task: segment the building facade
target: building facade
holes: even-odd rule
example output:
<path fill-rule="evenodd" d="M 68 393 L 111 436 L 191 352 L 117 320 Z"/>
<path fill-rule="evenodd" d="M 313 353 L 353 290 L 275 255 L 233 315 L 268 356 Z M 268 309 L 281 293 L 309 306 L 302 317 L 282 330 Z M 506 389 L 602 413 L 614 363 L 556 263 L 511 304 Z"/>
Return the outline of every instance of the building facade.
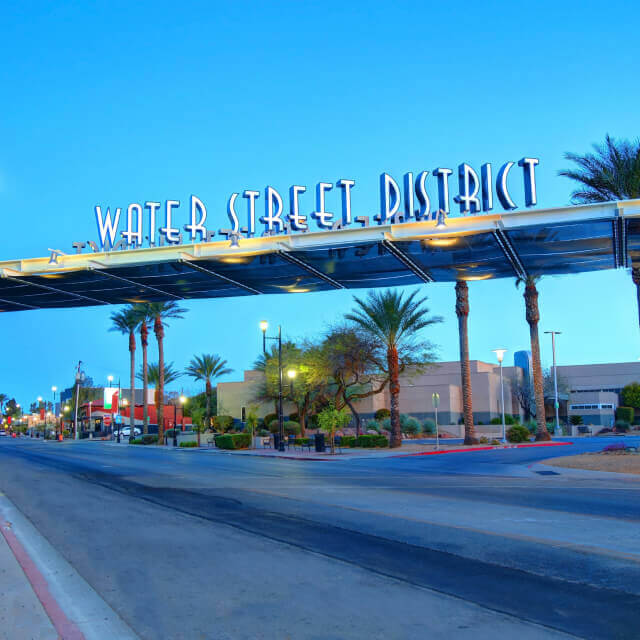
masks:
<path fill-rule="evenodd" d="M 560 394 L 560 419 L 564 424 L 573 416 L 579 415 L 585 425 L 610 426 L 615 422 L 615 410 L 620 404 L 620 392 L 627 384 L 640 381 L 640 362 L 558 366 L 558 377 L 568 391 Z M 420 374 L 403 374 L 400 379 L 400 411 L 419 419 L 436 418 L 432 399 L 434 392 L 439 394 L 438 421 L 440 425 L 459 425 L 462 420 L 462 396 L 459 361 L 436 363 Z M 275 402 L 262 402 L 256 399 L 263 382 L 263 374 L 258 371 L 245 371 L 243 381 L 223 382 L 217 384 L 218 414 L 230 415 L 242 422 L 251 407 L 256 408 L 259 418 L 276 411 Z M 492 419 L 501 417 L 500 367 L 495 364 L 474 360 L 470 362 L 474 420 L 477 425 L 487 425 Z M 523 421 L 524 411 L 514 391 L 516 380 L 520 386 L 530 383 L 530 357 L 526 351 L 516 353 L 515 361 L 518 366 L 503 366 L 505 412 Z M 359 400 L 356 405 L 362 419 L 372 418 L 378 409 L 390 407 L 388 388 L 382 393 Z M 553 392 L 546 397 L 547 420 L 552 422 L 555 416 Z M 284 414 L 295 412 L 295 407 L 285 402 Z"/>

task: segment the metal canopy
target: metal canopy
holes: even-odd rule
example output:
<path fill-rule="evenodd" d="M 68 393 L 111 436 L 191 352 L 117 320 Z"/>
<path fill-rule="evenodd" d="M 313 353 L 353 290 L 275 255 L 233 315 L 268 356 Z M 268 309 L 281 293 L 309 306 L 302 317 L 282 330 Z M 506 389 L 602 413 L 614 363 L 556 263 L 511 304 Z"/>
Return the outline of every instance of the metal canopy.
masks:
<path fill-rule="evenodd" d="M 0 262 L 0 311 L 72 307 L 154 301 L 332 290 L 342 288 L 373 288 L 431 282 L 447 282 L 538 275 L 565 274 L 626 267 L 640 263 L 640 199 L 592 205 L 448 218 L 445 228 L 437 229 L 435 221 L 422 221 L 328 231 L 239 239 L 239 248 L 232 248 L 228 241 L 167 246 L 133 250 L 62 255 L 54 265 L 44 258 Z"/>

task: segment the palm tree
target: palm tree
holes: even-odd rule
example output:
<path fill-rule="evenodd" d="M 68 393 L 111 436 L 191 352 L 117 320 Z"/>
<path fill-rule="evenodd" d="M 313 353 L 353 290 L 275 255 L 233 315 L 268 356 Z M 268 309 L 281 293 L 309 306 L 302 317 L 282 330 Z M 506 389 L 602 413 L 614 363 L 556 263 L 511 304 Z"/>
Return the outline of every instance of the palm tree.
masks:
<path fill-rule="evenodd" d="M 475 427 L 473 418 L 472 395 L 469 356 L 468 329 L 469 302 L 468 295 L 468 286 L 465 280 L 458 280 L 455 287 L 456 295 L 456 313 L 458 317 L 460 352 L 461 376 L 463 408 L 463 416 L 465 432 L 464 443 L 469 445 L 478 443 L 475 432 Z"/>
<path fill-rule="evenodd" d="M 210 412 L 211 401 L 212 385 L 211 380 L 230 373 L 234 370 L 227 367 L 227 361 L 214 354 L 204 354 L 201 356 L 195 356 L 191 361 L 185 371 L 186 374 L 197 380 L 205 382 L 206 404 L 206 422 L 207 426 L 211 426 L 211 410 Z M 200 447 L 200 429 L 197 433 L 198 443 Z"/>
<path fill-rule="evenodd" d="M 158 390 L 160 375 L 160 368 L 158 363 L 149 363 L 146 372 L 142 366 L 135 377 L 144 382 L 145 372 L 148 383 L 156 389 L 155 398 L 156 416 L 158 416 L 160 395 L 157 390 Z M 179 370 L 175 368 L 173 362 L 165 364 L 164 369 L 164 385 L 170 385 L 183 375 Z"/>
<path fill-rule="evenodd" d="M 138 325 L 138 317 L 132 307 L 128 307 L 123 310 L 111 314 L 110 318 L 113 324 L 110 330 L 119 332 L 129 336 L 130 368 L 130 439 L 134 437 L 135 423 L 135 353 L 136 346 L 135 331 Z M 119 404 L 122 398 L 118 398 Z"/>
<path fill-rule="evenodd" d="M 142 363 L 143 403 L 143 433 L 147 435 L 149 422 L 148 409 L 148 334 L 149 309 L 147 303 L 135 303 L 133 308 L 138 317 L 139 322 L 140 342 L 141 340 L 143 362 Z"/>
<path fill-rule="evenodd" d="M 564 158 L 577 164 L 577 169 L 560 171 L 559 175 L 567 177 L 582 185 L 572 193 L 572 201 L 577 204 L 591 203 L 640 198 L 640 139 L 633 142 L 626 140 L 616 141 L 607 134 L 603 146 L 593 145 L 595 153 L 582 154 L 566 153 Z M 639 318 L 640 322 L 640 267 L 632 264 L 632 277 L 636 290 Z"/>
<path fill-rule="evenodd" d="M 526 310 L 526 319 L 530 327 L 531 350 L 532 356 L 532 370 L 537 423 L 536 440 L 549 440 L 552 438 L 547 431 L 544 401 L 543 376 L 541 364 L 538 328 L 539 318 L 538 293 L 536 285 L 539 278 L 534 275 L 516 279 L 516 287 L 524 283 L 524 295 Z"/>
<path fill-rule="evenodd" d="M 581 184 L 572 194 L 572 201 L 577 204 L 604 202 L 627 199 L 640 198 L 640 139 L 633 142 L 626 140 L 616 141 L 607 134 L 603 145 L 593 144 L 594 152 L 583 155 L 572 153 L 566 153 L 565 158 L 577 165 L 577 169 L 560 171 L 559 175 L 567 177 Z"/>
<path fill-rule="evenodd" d="M 420 348 L 416 341 L 417 335 L 421 329 L 441 321 L 441 317 L 428 317 L 429 310 L 424 305 L 427 298 L 416 299 L 417 290 L 405 297 L 403 293 L 395 290 L 384 290 L 382 291 L 370 291 L 365 299 L 354 297 L 357 308 L 345 316 L 347 320 L 353 322 L 374 339 L 386 353 L 386 367 L 389 380 L 391 403 L 391 436 L 390 447 L 399 447 L 402 443 L 399 406 L 399 387 L 400 360 L 399 353 Z"/>
<path fill-rule="evenodd" d="M 158 380 L 156 390 L 157 397 L 156 401 L 157 409 L 158 433 L 158 443 L 162 444 L 163 440 L 164 424 L 164 390 L 165 378 L 164 355 L 164 330 L 166 318 L 182 318 L 187 309 L 182 308 L 174 301 L 156 302 L 147 304 L 149 318 L 154 320 L 154 331 L 158 346 Z"/>
<path fill-rule="evenodd" d="M 0 415 L 2 412 L 4 403 L 8 400 L 8 396 L 6 394 L 2 393 L 0 393 Z"/>

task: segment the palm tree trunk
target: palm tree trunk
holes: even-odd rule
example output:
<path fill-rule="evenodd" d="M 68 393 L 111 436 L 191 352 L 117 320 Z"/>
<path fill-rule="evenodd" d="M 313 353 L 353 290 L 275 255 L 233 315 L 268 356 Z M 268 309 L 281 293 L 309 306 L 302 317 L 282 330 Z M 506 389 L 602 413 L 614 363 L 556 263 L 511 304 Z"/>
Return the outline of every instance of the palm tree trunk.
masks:
<path fill-rule="evenodd" d="M 524 294 L 526 310 L 526 318 L 530 328 L 531 349 L 532 357 L 532 369 L 534 393 L 535 398 L 537 430 L 536 431 L 536 440 L 550 440 L 551 438 L 546 427 L 546 420 L 544 400 L 543 379 L 540 354 L 539 336 L 538 331 L 539 316 L 538 293 L 535 283 L 531 280 L 528 280 L 525 286 Z"/>
<path fill-rule="evenodd" d="M 349 408 L 355 421 L 356 429 L 356 435 L 359 436 L 360 434 L 361 422 L 361 418 L 359 412 L 357 411 L 353 402 L 345 396 L 345 402 Z"/>
<path fill-rule="evenodd" d="M 478 441 L 476 437 L 473 417 L 472 398 L 472 393 L 469 358 L 468 327 L 469 304 L 468 295 L 468 284 L 464 281 L 458 281 L 455 286 L 456 294 L 456 313 L 458 317 L 459 331 L 460 355 L 463 410 L 463 417 L 465 430 L 464 443 L 468 445 L 476 444 Z"/>
<path fill-rule="evenodd" d="M 158 345 L 158 373 L 157 406 L 158 436 L 158 444 L 162 445 L 164 442 L 164 356 L 163 344 L 164 332 L 161 316 L 157 316 L 154 325 L 154 330 Z"/>
<path fill-rule="evenodd" d="M 390 380 L 390 403 L 391 407 L 390 412 L 391 433 L 390 444 L 390 448 L 400 447 L 402 443 L 402 437 L 400 421 L 399 402 L 399 395 L 400 391 L 399 382 L 399 364 L 397 348 L 393 345 L 388 347 L 387 354 L 388 365 Z"/>
<path fill-rule="evenodd" d="M 140 330 L 143 361 L 143 428 L 143 433 L 148 435 L 148 424 L 149 420 L 148 411 L 148 402 L 147 398 L 148 394 L 148 361 L 147 357 L 148 337 L 148 330 L 146 321 L 142 321 Z"/>
<path fill-rule="evenodd" d="M 135 331 L 131 329 L 129 339 L 130 361 L 130 401 L 129 405 L 130 409 L 130 440 L 134 438 L 135 422 L 135 356 L 136 342 Z"/>

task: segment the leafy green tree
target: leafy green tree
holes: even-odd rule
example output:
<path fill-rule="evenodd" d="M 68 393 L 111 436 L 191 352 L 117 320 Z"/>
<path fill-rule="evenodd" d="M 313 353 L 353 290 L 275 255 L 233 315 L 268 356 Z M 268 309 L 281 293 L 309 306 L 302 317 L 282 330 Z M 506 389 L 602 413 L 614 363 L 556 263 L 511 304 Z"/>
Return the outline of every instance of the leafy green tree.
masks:
<path fill-rule="evenodd" d="M 134 438 L 135 415 L 134 417 L 135 401 L 135 351 L 136 347 L 135 330 L 139 323 L 139 318 L 135 311 L 130 307 L 123 310 L 112 313 L 110 317 L 112 324 L 111 331 L 117 331 L 124 335 L 128 335 L 130 358 L 130 439 Z M 123 398 L 117 398 L 120 404 Z"/>
<path fill-rule="evenodd" d="M 0 393 L 0 414 L 4 413 L 3 412 L 4 403 L 9 399 L 7 395 L 3 393 Z"/>
<path fill-rule="evenodd" d="M 328 395 L 332 396 L 337 408 L 348 406 L 355 422 L 357 435 L 360 435 L 361 421 L 356 401 L 383 392 L 389 382 L 389 376 L 385 374 L 378 360 L 379 351 L 376 342 L 370 334 L 356 330 L 354 326 L 342 325 L 330 329 L 325 336 L 320 350 L 323 363 L 319 370 L 329 377 L 330 383 L 327 388 Z"/>
<path fill-rule="evenodd" d="M 368 293 L 366 298 L 353 297 L 357 307 L 345 318 L 373 339 L 378 349 L 376 361 L 382 372 L 389 377 L 389 385 L 391 400 L 391 432 L 390 447 L 401 447 L 402 439 L 399 405 L 399 396 L 400 390 L 399 375 L 410 366 L 416 371 L 434 362 L 434 348 L 431 343 L 419 339 L 419 335 L 422 330 L 442 321 L 441 317 L 429 316 L 429 310 L 425 305 L 426 297 L 416 299 L 417 291 L 407 295 L 395 290 L 376 290 Z"/>
<path fill-rule="evenodd" d="M 329 433 L 331 448 L 331 453 L 335 455 L 335 431 L 347 426 L 351 420 L 351 416 L 346 408 L 337 409 L 334 402 L 329 402 L 327 406 L 318 413 L 318 424 L 320 429 Z"/>
<path fill-rule="evenodd" d="M 622 390 L 620 396 L 622 405 L 628 407 L 632 407 L 636 409 L 640 409 L 640 383 L 634 382 L 625 386 Z"/>
<path fill-rule="evenodd" d="M 211 410 L 212 380 L 232 372 L 233 370 L 227 366 L 227 361 L 214 354 L 203 354 L 200 356 L 195 356 L 186 368 L 185 373 L 197 380 L 205 382 L 206 406 L 206 422 L 207 426 L 211 426 Z M 200 444 L 198 432 L 198 445 Z"/>

